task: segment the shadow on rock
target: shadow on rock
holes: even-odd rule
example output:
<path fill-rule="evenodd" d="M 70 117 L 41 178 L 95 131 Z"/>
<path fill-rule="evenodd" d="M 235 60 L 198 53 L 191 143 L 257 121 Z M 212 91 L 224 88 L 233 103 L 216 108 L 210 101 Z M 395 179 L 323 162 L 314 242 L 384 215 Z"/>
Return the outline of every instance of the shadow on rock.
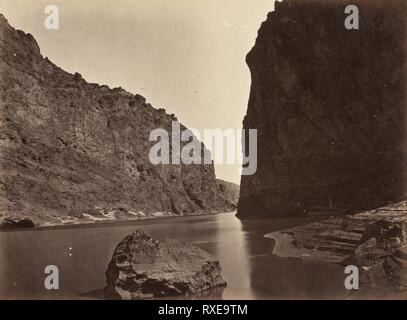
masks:
<path fill-rule="evenodd" d="M 146 233 L 141 231 L 136 231 L 123 239 L 116 248 L 106 271 L 106 285 L 104 289 L 104 295 L 106 299 L 123 299 L 127 300 L 171 297 L 185 295 L 194 295 L 206 292 L 211 289 L 223 287 L 227 284 L 222 278 L 220 263 L 210 254 L 195 246 L 174 240 L 166 240 L 161 242 L 153 239 Z"/>

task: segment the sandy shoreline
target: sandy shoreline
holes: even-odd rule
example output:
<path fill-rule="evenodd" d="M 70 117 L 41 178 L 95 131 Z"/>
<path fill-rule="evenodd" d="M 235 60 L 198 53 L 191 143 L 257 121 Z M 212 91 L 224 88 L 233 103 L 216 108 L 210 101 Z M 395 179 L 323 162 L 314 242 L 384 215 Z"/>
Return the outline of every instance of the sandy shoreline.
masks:
<path fill-rule="evenodd" d="M 317 262 L 338 263 L 341 261 L 339 257 L 332 254 L 332 253 L 320 251 L 314 249 L 310 249 L 303 247 L 298 247 L 293 245 L 294 237 L 288 233 L 283 231 L 279 231 L 266 234 L 265 237 L 274 240 L 273 254 L 279 257 L 284 258 L 299 258 L 304 260 Z"/>
<path fill-rule="evenodd" d="M 58 229 L 81 228 L 88 228 L 108 226 L 120 226 L 127 225 L 150 222 L 154 223 L 161 220 L 175 220 L 187 218 L 197 217 L 205 217 L 222 214 L 234 214 L 237 212 L 221 212 L 217 213 L 194 214 L 184 215 L 178 215 L 156 216 L 143 217 L 125 220 L 115 220 L 93 221 L 69 222 L 70 223 L 40 224 L 34 227 L 28 228 L 13 226 L 8 226 L 0 225 L 0 232 L 27 231 L 53 230 Z"/>

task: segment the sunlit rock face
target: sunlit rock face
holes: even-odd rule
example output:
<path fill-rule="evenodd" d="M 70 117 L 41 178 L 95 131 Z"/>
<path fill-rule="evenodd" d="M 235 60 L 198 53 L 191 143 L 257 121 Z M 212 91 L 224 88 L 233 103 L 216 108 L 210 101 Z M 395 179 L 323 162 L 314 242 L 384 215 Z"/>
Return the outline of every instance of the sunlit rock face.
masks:
<path fill-rule="evenodd" d="M 406 43 L 405 38 L 406 32 L 407 2 L 402 0 L 381 1 L 375 0 L 343 1 L 285 0 L 276 4 L 276 8 L 261 26 L 255 45 L 247 57 L 252 79 L 251 91 L 248 108 L 243 124 L 244 128 L 258 129 L 258 170 L 254 176 L 242 176 L 238 215 L 242 218 L 296 214 L 316 208 L 340 208 L 352 211 L 377 207 L 390 201 L 405 199 L 406 170 L 405 143 Z M 352 4 L 359 8 L 359 30 L 347 30 L 344 23 L 346 18 L 345 7 Z"/>
<path fill-rule="evenodd" d="M 0 218 L 17 224 L 20 218 L 30 218 L 36 223 L 52 223 L 113 220 L 162 215 L 227 211 L 235 208 L 219 192 L 215 177 L 213 165 L 152 165 L 148 158 L 152 144 L 149 140 L 150 131 L 161 127 L 169 132 L 175 116 L 166 114 L 165 110 L 153 108 L 142 96 L 130 93 L 120 88 L 111 89 L 107 86 L 86 82 L 79 73 L 71 74 L 64 71 L 42 56 L 38 45 L 33 36 L 11 27 L 5 18 L 0 15 Z"/>

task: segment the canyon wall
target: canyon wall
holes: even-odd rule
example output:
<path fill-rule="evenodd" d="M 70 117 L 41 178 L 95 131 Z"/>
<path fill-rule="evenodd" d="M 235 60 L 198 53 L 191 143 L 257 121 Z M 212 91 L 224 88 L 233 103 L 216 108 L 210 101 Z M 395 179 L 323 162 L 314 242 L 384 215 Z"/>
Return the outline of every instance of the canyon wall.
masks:
<path fill-rule="evenodd" d="M 150 147 L 157 142 L 149 142 L 150 131 L 161 127 L 171 133 L 171 125 L 175 115 L 169 115 L 162 109 L 154 109 L 141 95 L 129 93 L 121 88 L 111 89 L 107 86 L 86 82 L 79 73 L 71 74 L 61 69 L 42 56 L 38 45 L 33 36 L 10 26 L 4 16 L 0 15 L 0 213 L 0 220 L 28 218 L 39 224 L 52 223 L 113 220 L 165 215 L 228 211 L 236 207 L 222 196 L 217 185 L 213 165 L 152 165 L 148 158 Z"/>
<path fill-rule="evenodd" d="M 217 179 L 218 188 L 222 196 L 230 202 L 231 204 L 235 206 L 236 210 L 237 206 L 239 198 L 239 186 L 234 183 L 222 180 L 221 179 Z"/>
<path fill-rule="evenodd" d="M 247 113 L 243 122 L 244 128 L 258 129 L 258 170 L 254 176 L 242 176 L 238 212 L 239 218 L 300 214 L 308 211 L 326 209 L 343 209 L 349 212 L 377 207 L 390 202 L 406 199 L 406 192 L 405 122 L 406 110 L 405 98 L 406 88 L 406 45 L 405 36 L 407 16 L 406 0 L 357 0 L 353 1 L 335 0 L 285 0 L 275 3 L 275 11 L 268 14 L 267 20 L 262 24 L 254 47 L 246 58 L 251 72 L 252 83 Z M 344 24 L 346 18 L 345 9 L 346 5 L 356 5 L 359 10 L 359 29 L 347 30 Z"/>

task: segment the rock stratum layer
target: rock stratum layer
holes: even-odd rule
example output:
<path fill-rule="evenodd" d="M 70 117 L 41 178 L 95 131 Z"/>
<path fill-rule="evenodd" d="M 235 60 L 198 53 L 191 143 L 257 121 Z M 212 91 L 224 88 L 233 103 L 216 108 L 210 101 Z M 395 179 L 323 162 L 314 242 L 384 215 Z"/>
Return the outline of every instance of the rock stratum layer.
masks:
<path fill-rule="evenodd" d="M 146 232 L 136 231 L 125 238 L 119 243 L 114 252 L 106 273 L 106 280 L 107 284 L 104 289 L 104 294 L 107 299 L 117 299 L 130 300 L 194 294 L 218 287 L 224 287 L 226 284 L 221 275 L 220 263 L 208 253 L 195 246 L 173 240 L 158 241 L 151 238 Z"/>
<path fill-rule="evenodd" d="M 405 139 L 406 47 L 405 35 L 407 10 L 405 0 L 380 1 L 376 0 L 335 1 L 323 0 L 285 0 L 276 3 L 275 11 L 270 13 L 259 31 L 255 46 L 246 58 L 251 72 L 252 82 L 248 110 L 243 123 L 244 128 L 258 129 L 258 168 L 255 175 L 242 177 L 238 213 L 239 217 L 287 215 L 317 208 L 337 208 L 355 211 L 376 208 L 387 203 L 405 199 L 406 173 Z M 345 30 L 345 7 L 351 4 L 359 8 L 360 30 Z"/>
<path fill-rule="evenodd" d="M 0 219 L 7 219 L 8 223 L 19 225 L 19 218 L 29 218 L 36 223 L 52 223 L 115 220 L 159 215 L 186 214 L 197 212 L 215 212 L 233 210 L 234 206 L 220 194 L 215 177 L 213 165 L 151 165 L 148 156 L 150 148 L 154 143 L 148 141 L 151 130 L 162 128 L 171 133 L 171 122 L 176 119 L 174 115 L 169 115 L 162 109 L 156 110 L 141 96 L 132 94 L 120 88 L 111 89 L 105 85 L 87 83 L 79 73 L 71 74 L 64 71 L 42 56 L 38 45 L 33 36 L 12 28 L 0 13 L 0 168 Z"/>
<path fill-rule="evenodd" d="M 343 217 L 332 217 L 328 219 L 280 231 L 270 233 L 265 236 L 276 241 L 272 252 L 281 257 L 299 258 L 307 261 L 335 263 L 345 266 L 353 265 L 358 267 L 361 275 L 361 291 L 353 294 L 356 298 L 407 298 L 407 200 L 373 210 Z"/>

